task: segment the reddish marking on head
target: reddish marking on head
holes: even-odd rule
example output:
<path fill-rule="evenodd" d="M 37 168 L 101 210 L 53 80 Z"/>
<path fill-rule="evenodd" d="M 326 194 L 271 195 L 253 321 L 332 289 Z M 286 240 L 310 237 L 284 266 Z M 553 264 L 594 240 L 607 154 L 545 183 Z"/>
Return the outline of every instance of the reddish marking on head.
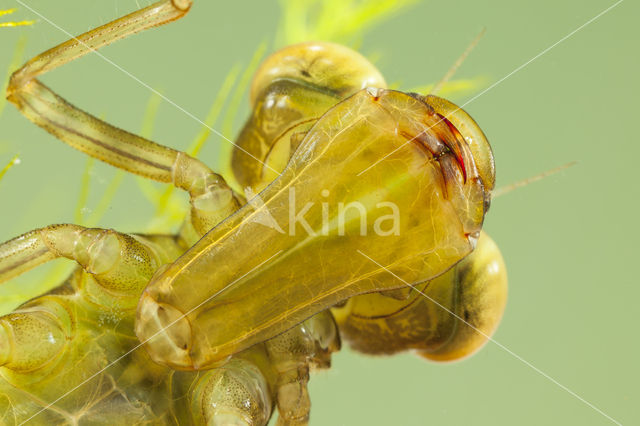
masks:
<path fill-rule="evenodd" d="M 452 133 L 461 143 L 465 143 L 465 139 L 454 125 L 444 116 L 438 113 L 438 115 L 444 123 L 446 123 Z M 462 154 L 461 150 L 451 149 L 451 150 L 455 155 L 458 162 L 460 164 L 463 175 L 464 181 L 467 182 L 467 177 L 466 168 Z M 446 145 L 446 140 L 444 141 Z"/>

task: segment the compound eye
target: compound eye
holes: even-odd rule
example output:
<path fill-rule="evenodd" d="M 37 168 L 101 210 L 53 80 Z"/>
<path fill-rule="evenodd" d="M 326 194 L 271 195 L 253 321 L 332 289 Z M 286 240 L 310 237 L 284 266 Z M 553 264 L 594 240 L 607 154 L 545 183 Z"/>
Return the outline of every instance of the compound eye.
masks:
<path fill-rule="evenodd" d="M 350 95 L 361 89 L 368 87 L 385 88 L 386 84 L 384 79 L 378 70 L 365 57 L 349 48 L 337 44 L 325 42 L 306 42 L 286 47 L 274 53 L 266 59 L 257 71 L 252 82 L 250 93 L 250 101 L 253 106 L 261 94 L 269 85 L 278 80 L 289 80 L 298 82 L 302 86 L 314 86 L 317 90 L 328 91 L 341 99 Z"/>
<path fill-rule="evenodd" d="M 467 143 L 471 151 L 476 164 L 477 169 L 486 191 L 489 192 L 493 190 L 495 182 L 495 165 L 492 150 L 485 135 L 470 115 L 462 109 L 454 104 L 442 98 L 432 95 L 428 95 L 422 99 L 427 104 L 434 109 L 434 111 L 448 120 L 459 132 Z"/>

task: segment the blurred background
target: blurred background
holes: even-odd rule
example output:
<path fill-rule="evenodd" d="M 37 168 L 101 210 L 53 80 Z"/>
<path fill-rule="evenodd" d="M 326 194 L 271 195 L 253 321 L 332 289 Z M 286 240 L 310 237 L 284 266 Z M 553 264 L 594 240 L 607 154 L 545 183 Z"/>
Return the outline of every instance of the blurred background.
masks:
<path fill-rule="evenodd" d="M 638 315 L 640 292 L 633 264 L 637 261 L 639 193 L 637 181 L 639 68 L 639 3 L 627 0 L 465 106 L 493 143 L 500 187 L 574 160 L 578 165 L 495 199 L 484 226 L 503 250 L 510 278 L 510 295 L 504 319 L 494 339 L 622 424 L 640 424 Z M 246 86 L 258 60 L 286 43 L 318 38 L 346 43 L 373 60 L 393 87 L 411 91 L 438 81 L 484 27 L 487 33 L 459 70 L 445 95 L 458 104 L 465 103 L 615 3 L 610 0 L 566 1 L 352 1 L 250 1 L 216 2 L 199 0 L 184 20 L 122 41 L 101 51 L 105 56 L 229 138 L 233 138 L 248 112 Z M 334 357 L 334 368 L 311 377 L 312 425 L 463 425 L 613 424 L 608 419 L 500 347 L 490 342 L 473 358 L 447 365 L 428 363 L 409 354 L 387 358 L 366 358 L 345 348 Z M 174 229 L 187 201 L 158 185 L 146 183 L 88 159 L 29 123 L 11 105 L 0 104 L 0 170 L 18 155 L 19 161 L 0 180 L 0 240 L 7 240 L 31 229 L 54 223 L 75 222 L 133 232 Z M 212 133 L 208 138 L 201 124 L 94 54 L 44 76 L 43 81 L 71 102 L 127 130 L 142 133 L 181 151 L 203 143 L 199 158 L 227 174 L 230 143 Z M 0 0 L 0 9 L 19 8 L 1 21 L 34 20 L 33 25 L 0 29 L 0 86 L 5 87 L 7 70 L 69 37 L 14 0 Z M 68 33 L 78 34 L 150 3 L 145 0 L 22 0 Z M 41 280 L 64 276 L 68 265 L 63 262 L 40 269 L 0 288 L 0 305 L 4 311 L 41 290 Z"/>

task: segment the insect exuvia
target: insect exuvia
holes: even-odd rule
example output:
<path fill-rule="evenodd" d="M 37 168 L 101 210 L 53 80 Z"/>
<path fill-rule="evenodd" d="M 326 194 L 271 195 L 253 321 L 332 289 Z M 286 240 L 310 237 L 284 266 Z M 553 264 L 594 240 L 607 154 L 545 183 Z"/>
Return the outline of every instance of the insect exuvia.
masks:
<path fill-rule="evenodd" d="M 441 97 L 389 90 L 381 74 L 361 55 L 336 43 L 312 42 L 289 46 L 266 58 L 254 77 L 250 95 L 252 112 L 235 143 L 232 162 L 235 178 L 249 190 L 245 199 L 202 161 L 115 127 L 69 104 L 36 77 L 112 42 L 183 17 L 191 8 L 191 0 L 164 0 L 74 38 L 35 57 L 12 75 L 6 97 L 30 120 L 73 148 L 128 172 L 176 186 L 190 194 L 190 212 L 177 235 L 137 235 L 65 224 L 36 229 L 0 245 L 0 283 L 60 256 L 78 262 L 78 269 L 61 285 L 0 318 L 0 407 L 6 423 L 59 423 L 266 424 L 277 408 L 280 424 L 307 424 L 310 408 L 307 386 L 310 368 L 326 368 L 343 339 L 360 352 L 390 354 L 410 350 L 435 361 L 456 360 L 476 351 L 496 328 L 505 305 L 506 273 L 498 248 L 481 230 L 495 180 L 493 156 L 485 135 L 467 113 Z"/>

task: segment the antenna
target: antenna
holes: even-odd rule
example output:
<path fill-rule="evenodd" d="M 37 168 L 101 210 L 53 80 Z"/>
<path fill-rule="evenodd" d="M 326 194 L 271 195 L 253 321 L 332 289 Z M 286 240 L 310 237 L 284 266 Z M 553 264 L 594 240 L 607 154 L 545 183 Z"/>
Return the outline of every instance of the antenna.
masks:
<path fill-rule="evenodd" d="M 579 162 L 576 161 L 572 161 L 570 162 L 552 169 L 546 171 L 534 176 L 524 179 L 503 187 L 501 187 L 493 191 L 492 198 L 493 199 L 513 191 L 514 190 L 519 188 L 530 184 L 552 175 L 575 165 Z"/>
<path fill-rule="evenodd" d="M 440 81 L 436 84 L 430 92 L 430 94 L 436 95 L 441 89 L 453 76 L 457 70 L 468 56 L 473 50 L 486 32 L 486 28 L 483 28 L 480 32 L 468 46 L 462 54 L 450 68 Z"/>

